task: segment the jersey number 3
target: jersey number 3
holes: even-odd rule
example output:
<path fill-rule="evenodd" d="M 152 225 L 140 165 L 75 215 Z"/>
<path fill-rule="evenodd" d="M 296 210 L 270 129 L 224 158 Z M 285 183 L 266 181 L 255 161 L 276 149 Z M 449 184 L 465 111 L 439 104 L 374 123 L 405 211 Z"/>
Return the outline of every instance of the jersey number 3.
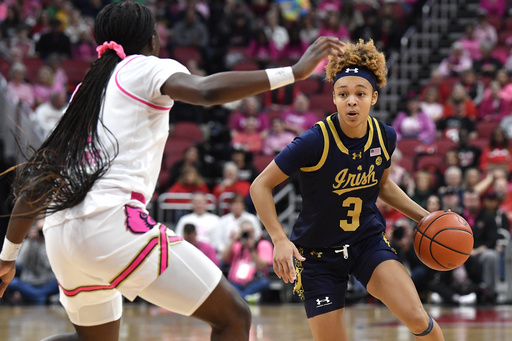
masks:
<path fill-rule="evenodd" d="M 351 219 L 344 220 L 340 220 L 340 227 L 345 231 L 355 231 L 360 225 L 360 216 L 362 208 L 362 199 L 357 197 L 349 197 L 342 202 L 342 206 L 349 208 L 346 215 Z"/>

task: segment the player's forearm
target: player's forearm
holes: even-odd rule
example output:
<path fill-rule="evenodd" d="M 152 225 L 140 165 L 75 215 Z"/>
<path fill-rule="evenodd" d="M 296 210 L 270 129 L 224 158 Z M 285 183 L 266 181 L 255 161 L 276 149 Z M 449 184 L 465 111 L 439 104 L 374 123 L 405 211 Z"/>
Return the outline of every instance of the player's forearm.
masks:
<path fill-rule="evenodd" d="M 426 215 L 429 213 L 429 212 L 416 203 L 395 183 L 392 180 L 388 179 L 385 183 L 381 184 L 381 189 L 379 195 L 380 198 L 385 202 L 415 221 L 418 222 Z"/>
<path fill-rule="evenodd" d="M 24 240 L 33 224 L 34 224 L 35 220 L 39 218 L 41 214 L 39 209 L 25 200 L 24 198 L 19 198 L 16 202 L 12 211 L 6 235 L 7 239 L 13 243 L 18 244 Z"/>
<path fill-rule="evenodd" d="M 265 186 L 256 178 L 251 187 L 251 197 L 259 217 L 269 234 L 274 244 L 281 239 L 287 239 L 287 236 L 278 219 L 272 192 L 272 188 Z"/>

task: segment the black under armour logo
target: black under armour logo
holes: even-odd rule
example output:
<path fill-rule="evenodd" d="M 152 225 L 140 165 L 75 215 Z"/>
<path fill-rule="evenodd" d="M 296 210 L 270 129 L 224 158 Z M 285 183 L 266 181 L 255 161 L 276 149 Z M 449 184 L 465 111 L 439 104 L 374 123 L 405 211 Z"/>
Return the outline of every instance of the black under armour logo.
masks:
<path fill-rule="evenodd" d="M 353 73 L 358 73 L 358 68 L 352 68 L 354 69 L 348 68 L 347 68 L 345 72 L 346 73 L 355 72 Z"/>
<path fill-rule="evenodd" d="M 357 153 L 355 152 L 352 153 L 353 157 L 352 156 L 353 160 L 360 159 L 362 158 L 362 152 Z"/>

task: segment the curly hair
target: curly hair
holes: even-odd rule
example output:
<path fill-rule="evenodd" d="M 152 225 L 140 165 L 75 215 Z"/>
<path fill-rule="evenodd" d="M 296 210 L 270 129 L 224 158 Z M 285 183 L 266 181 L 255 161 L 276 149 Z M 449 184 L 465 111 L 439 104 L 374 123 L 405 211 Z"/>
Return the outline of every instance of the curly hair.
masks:
<path fill-rule="evenodd" d="M 385 56 L 383 52 L 378 51 L 372 39 L 365 43 L 362 38 L 356 43 L 348 43 L 343 47 L 344 51 L 344 54 L 339 56 L 339 60 L 331 58 L 329 62 L 326 66 L 326 80 L 332 82 L 334 79 L 337 73 L 347 67 L 356 66 L 365 67 L 374 73 L 376 79 L 376 83 L 379 89 L 383 88 L 387 82 L 386 75 L 387 73 Z"/>

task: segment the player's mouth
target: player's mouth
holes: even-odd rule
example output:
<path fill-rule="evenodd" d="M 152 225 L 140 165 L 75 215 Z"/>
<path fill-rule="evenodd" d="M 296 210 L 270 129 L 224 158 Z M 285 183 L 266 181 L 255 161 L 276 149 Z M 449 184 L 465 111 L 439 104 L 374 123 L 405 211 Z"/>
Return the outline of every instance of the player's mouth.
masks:
<path fill-rule="evenodd" d="M 347 112 L 347 116 L 350 118 L 354 118 L 357 117 L 358 113 L 354 111 L 349 111 L 351 112 Z"/>

